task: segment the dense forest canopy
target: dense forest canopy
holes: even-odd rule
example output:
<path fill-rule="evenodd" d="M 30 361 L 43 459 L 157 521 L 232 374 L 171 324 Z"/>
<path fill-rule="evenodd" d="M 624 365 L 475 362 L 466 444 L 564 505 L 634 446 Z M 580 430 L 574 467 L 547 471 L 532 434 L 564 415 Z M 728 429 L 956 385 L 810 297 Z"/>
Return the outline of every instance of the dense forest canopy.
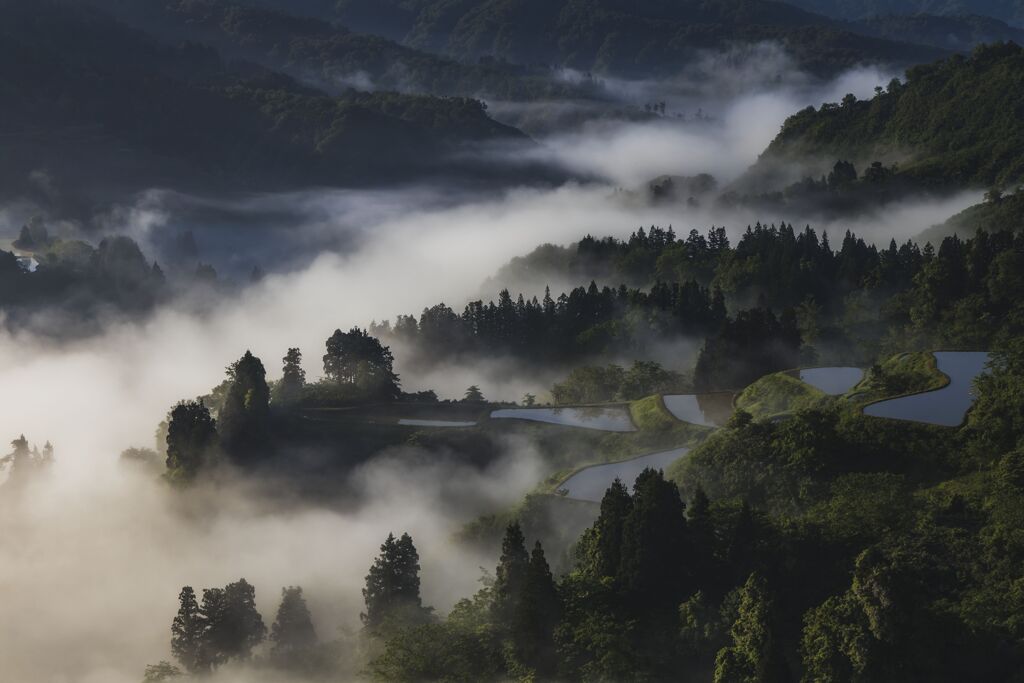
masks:
<path fill-rule="evenodd" d="M 870 100 L 848 97 L 840 104 L 827 104 L 816 110 L 811 107 L 789 118 L 778 136 L 762 156 L 753 173 L 782 161 L 814 164 L 823 159 L 850 158 L 862 164 L 879 159 L 899 162 L 899 174 L 932 186 L 996 186 L 1010 189 L 1024 177 L 1024 132 L 1020 113 L 1024 102 L 1024 47 L 1011 43 L 979 47 L 969 56 L 957 55 L 946 60 L 909 69 L 905 83 L 896 80 Z"/>
<path fill-rule="evenodd" d="M 817 73 L 833 72 L 870 59 L 902 64 L 936 57 L 936 50 L 852 34 L 828 19 L 779 2 L 682 2 L 597 0 L 545 2 L 514 2 L 506 0 L 461 0 L 454 2 L 383 0 L 344 0 L 338 4 L 339 18 L 344 22 L 367 31 L 378 31 L 416 47 L 465 59 L 489 56 L 525 64 L 554 64 L 581 70 L 647 77 L 679 68 L 698 49 L 722 48 L 730 43 L 782 42 L 802 65 Z"/>
<path fill-rule="evenodd" d="M 29 189 L 26 179 L 33 170 L 46 169 L 59 185 L 101 193 L 119 186 L 138 190 L 164 182 L 192 188 L 284 188 L 313 183 L 363 185 L 416 177 L 428 171 L 458 170 L 446 155 L 460 145 L 488 141 L 523 139 L 522 133 L 489 119 L 481 102 L 469 99 L 349 91 L 335 98 L 262 68 L 225 62 L 215 49 L 195 42 L 164 44 L 89 7 L 49 2 L 26 4 L 10 0 L 0 4 L 3 45 L 0 60 L 4 106 L 0 119 L 8 149 L 0 173 L 7 190 Z"/>
<path fill-rule="evenodd" d="M 1024 248 L 1024 64 L 1018 2 L 977 2 L 974 16 L 958 0 L 797 0 L 0 0 L 0 410 L 11 447 L 0 452 L 0 623 L 0 680 L 123 683 L 321 681 L 830 683 L 1024 681 Z"/>

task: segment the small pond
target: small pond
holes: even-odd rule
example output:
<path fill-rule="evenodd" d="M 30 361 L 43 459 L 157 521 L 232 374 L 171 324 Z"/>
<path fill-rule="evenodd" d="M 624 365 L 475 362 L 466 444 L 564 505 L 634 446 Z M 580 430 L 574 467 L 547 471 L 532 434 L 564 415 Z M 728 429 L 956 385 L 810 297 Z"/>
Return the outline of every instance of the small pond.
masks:
<path fill-rule="evenodd" d="M 414 419 L 400 419 L 399 425 L 404 426 L 438 428 L 464 428 L 476 426 L 477 423 L 472 421 L 456 421 L 436 420 Z"/>
<path fill-rule="evenodd" d="M 800 380 L 814 387 L 828 395 L 837 396 L 845 394 L 856 386 L 864 378 L 864 372 L 860 368 L 848 367 L 824 367 L 799 370 L 798 375 Z"/>
<path fill-rule="evenodd" d="M 566 497 L 578 500 L 600 502 L 606 491 L 617 478 L 631 490 L 636 479 L 645 469 L 650 468 L 663 470 L 671 464 L 688 453 L 690 449 L 682 448 L 675 450 L 651 454 L 626 461 L 592 466 L 579 471 L 564 482 L 558 487 L 559 491 L 565 492 Z"/>
<path fill-rule="evenodd" d="M 637 431 L 626 408 L 557 408 L 545 409 L 531 408 L 529 409 L 507 409 L 497 410 L 491 413 L 491 419 L 517 419 L 541 422 L 550 424 L 614 432 L 630 432 Z"/>
<path fill-rule="evenodd" d="M 666 409 L 680 421 L 708 427 L 718 427 L 727 423 L 732 413 L 733 394 L 719 394 L 683 395 L 665 395 L 663 399 Z"/>
<path fill-rule="evenodd" d="M 972 392 L 973 380 L 984 372 L 990 354 L 983 352 L 936 352 L 937 368 L 951 379 L 950 384 L 939 390 L 892 399 L 869 405 L 864 410 L 865 415 L 954 427 L 962 423 L 975 398 Z"/>

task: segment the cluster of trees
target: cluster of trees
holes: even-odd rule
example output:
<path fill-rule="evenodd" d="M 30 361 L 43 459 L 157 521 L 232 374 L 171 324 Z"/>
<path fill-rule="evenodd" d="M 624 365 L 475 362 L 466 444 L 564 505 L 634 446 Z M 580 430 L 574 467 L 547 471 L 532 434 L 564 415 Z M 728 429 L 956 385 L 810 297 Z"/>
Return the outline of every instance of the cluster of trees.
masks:
<path fill-rule="evenodd" d="M 256 464 L 273 451 L 277 416 L 288 413 L 298 407 L 325 402 L 350 404 L 394 401 L 402 396 L 398 377 L 393 371 L 394 358 L 389 348 L 362 329 L 353 328 L 348 332 L 336 331 L 327 341 L 323 361 L 324 377 L 319 383 L 307 384 L 300 349 L 291 347 L 283 359 L 282 378 L 271 386 L 266 379 L 266 370 L 261 360 L 249 351 L 226 369 L 226 378 L 209 396 L 180 402 L 169 413 L 165 435 L 168 476 L 175 481 L 190 482 L 203 468 L 216 463 L 223 454 L 240 467 Z"/>
<path fill-rule="evenodd" d="M 58 181 L 86 198 L 91 190 L 115 188 L 130 190 L 173 183 L 182 188 L 279 188 L 322 184 L 369 183 L 415 177 L 428 170 L 479 168 L 482 164 L 452 161 L 445 153 L 452 143 L 519 138 L 520 133 L 489 118 L 482 103 L 471 98 L 348 92 L 336 98 L 312 89 L 287 76 L 260 67 L 226 62 L 213 47 L 181 40 L 180 30 L 165 44 L 89 6 L 48 1 L 26 5 L 5 2 L 0 9 L 5 38 L 0 61 L 6 106 L 0 116 L 4 129 L 17 132 L 0 167 L 0 177 L 13 191 L 37 192 L 26 179 L 39 168 L 59 169 Z M 132 149 L 134 164 L 125 165 L 118 150 Z"/>
<path fill-rule="evenodd" d="M 209 674 L 229 662 L 250 662 L 253 657 L 253 650 L 267 639 L 267 629 L 255 603 L 255 588 L 243 578 L 222 588 L 203 589 L 201 602 L 192 587 L 184 586 L 179 595 L 179 609 L 172 622 L 170 649 L 181 668 L 165 662 L 146 668 L 146 682 L 165 680 L 187 673 L 193 675 Z M 298 587 L 282 588 L 282 599 L 269 635 L 272 644 L 266 662 L 269 667 L 302 671 L 305 658 L 314 658 L 318 639 L 302 589 Z"/>
<path fill-rule="evenodd" d="M 151 29 L 160 26 L 170 36 L 178 36 L 184 32 L 192 39 L 210 43 L 230 54 L 240 55 L 269 67 L 315 81 L 329 92 L 348 80 L 357 80 L 379 90 L 412 91 L 442 96 L 483 95 L 500 99 L 546 99 L 587 96 L 587 90 L 555 79 L 547 68 L 514 66 L 498 59 L 464 63 L 411 48 L 379 36 L 354 32 L 327 18 L 298 16 L 304 10 L 283 4 L 278 8 L 253 7 L 224 0 L 212 0 L 166 3 L 155 0 L 143 0 L 127 6 L 117 0 L 98 0 L 122 18 Z"/>
<path fill-rule="evenodd" d="M 1024 426 L 1018 403 L 1024 380 L 1024 346 L 1018 337 L 1003 344 L 977 387 L 978 400 L 964 427 L 953 429 L 867 418 L 840 402 L 798 412 L 785 422 L 756 422 L 742 412 L 665 474 L 651 470 L 641 473 L 631 490 L 618 481 L 607 489 L 595 521 L 574 546 L 574 567 L 558 580 L 545 571 L 539 546 L 531 558 L 521 530 L 515 523 L 507 529 L 494 582 L 461 603 L 442 621 L 406 625 L 385 635 L 386 649 L 373 668 L 386 680 L 685 680 L 745 681 L 1014 680 L 1024 663 L 1019 584 L 1023 580 Z"/>
<path fill-rule="evenodd" d="M 657 393 L 681 393 L 688 385 L 686 378 L 679 373 L 665 369 L 657 363 L 649 361 L 636 361 L 627 369 L 618 365 L 598 366 L 584 366 L 573 369 L 565 380 L 554 385 L 551 392 L 555 402 L 559 404 L 580 404 L 635 400 Z"/>
<path fill-rule="evenodd" d="M 719 49 L 738 43 L 780 42 L 793 51 L 800 66 L 819 72 L 833 72 L 865 61 L 914 62 L 935 58 L 939 50 L 858 36 L 841 24 L 786 4 L 765 2 L 721 3 L 686 2 L 670 3 L 649 1 L 626 3 L 615 0 L 557 1 L 548 3 L 511 6 L 499 0 L 469 0 L 455 5 L 437 0 L 411 3 L 400 0 L 345 0 L 337 5 L 340 20 L 362 30 L 381 33 L 421 49 L 442 52 L 467 61 L 490 55 L 523 64 L 553 64 L 585 71 L 651 78 L 652 74 L 667 74 L 702 50 Z"/>
<path fill-rule="evenodd" d="M 460 315 L 442 303 L 424 311 L 418 319 L 408 316 L 372 326 L 373 333 L 410 346 L 416 363 L 455 359 L 464 354 L 508 354 L 539 363 L 586 359 L 641 351 L 653 342 L 685 337 L 706 340 L 694 375 L 699 389 L 738 389 L 765 373 L 817 362 L 869 363 L 884 352 L 934 347 L 983 348 L 1016 328 L 1010 311 L 1021 290 L 1014 270 L 1024 248 L 1022 233 L 981 231 L 969 240 L 947 236 L 937 248 L 908 241 L 881 249 L 847 232 L 837 248 L 809 227 L 797 232 L 789 224 L 767 225 L 757 223 L 732 247 L 721 228 L 679 240 L 671 229 L 638 230 L 627 240 L 585 238 L 563 258 L 553 258 L 547 249 L 538 257 L 562 270 L 559 274 L 600 273 L 609 278 L 627 279 L 641 272 L 658 279 L 644 288 L 588 286 L 554 298 L 548 293 L 542 300 L 514 297 L 504 289 L 496 303 L 470 302 Z M 531 270 L 525 260 L 516 267 Z M 977 325 L 979 314 L 989 323 Z M 998 201 L 1016 202 L 1015 196 Z"/>
<path fill-rule="evenodd" d="M 1 487 L 9 489 L 16 489 L 23 486 L 51 467 L 54 462 L 54 450 L 50 442 L 46 442 L 41 452 L 36 446 L 31 446 L 23 435 L 11 442 L 12 452 L 0 458 L 0 473 L 6 472 L 6 477 Z"/>
<path fill-rule="evenodd" d="M 809 108 L 789 118 L 758 164 L 767 166 L 778 160 L 834 158 L 862 158 L 866 155 L 901 154 L 910 149 L 913 155 L 902 164 L 898 173 L 926 185 L 941 187 L 970 185 L 1005 186 L 1024 178 L 1024 134 L 1016 118 L 1004 115 L 1023 106 L 1019 75 L 1024 64 L 1024 48 L 1011 42 L 980 46 L 969 56 L 957 55 L 930 65 L 916 66 L 908 70 L 906 83 L 895 80 L 872 99 L 859 101 L 851 96 L 841 104 L 825 104 L 819 109 Z"/>
<path fill-rule="evenodd" d="M 148 262 L 138 245 L 130 237 L 120 236 L 105 238 L 95 247 L 79 240 L 56 240 L 49 237 L 44 224 L 34 221 L 22 229 L 17 246 L 32 251 L 38 266 L 32 271 L 13 253 L 0 250 L 0 307 L 7 315 L 6 324 L 12 326 L 30 325 L 32 316 L 44 310 L 66 323 L 87 326 L 106 313 L 116 312 L 129 315 L 147 312 L 168 296 L 167 282 L 159 264 Z"/>

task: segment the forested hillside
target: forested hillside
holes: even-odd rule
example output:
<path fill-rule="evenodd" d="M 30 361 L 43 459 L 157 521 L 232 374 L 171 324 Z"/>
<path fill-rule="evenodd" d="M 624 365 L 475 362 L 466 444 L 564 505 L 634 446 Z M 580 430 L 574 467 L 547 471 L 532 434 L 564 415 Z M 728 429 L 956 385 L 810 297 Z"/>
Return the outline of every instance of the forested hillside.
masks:
<path fill-rule="evenodd" d="M 1019 0 L 790 0 L 791 4 L 829 16 L 852 19 L 859 19 L 882 15 L 910 15 L 922 13 L 941 15 L 957 15 L 974 14 L 992 17 L 1020 25 L 1024 24 L 1024 3 Z"/>
<path fill-rule="evenodd" d="M 526 99 L 577 96 L 585 94 L 584 90 L 556 80 L 548 69 L 533 69 L 492 61 L 488 63 L 464 63 L 404 46 L 381 36 L 353 32 L 339 24 L 301 14 L 302 8 L 284 5 L 278 10 L 261 7 L 258 3 L 227 0 L 178 0 L 174 2 L 159 0 L 89 0 L 90 4 L 108 9 L 120 18 L 154 33 L 176 40 L 187 39 L 213 45 L 229 56 L 251 60 L 286 73 L 331 92 L 342 91 L 348 87 L 434 94 L 443 96 L 464 95 L 474 96 L 485 95 L 501 99 Z"/>
<path fill-rule="evenodd" d="M 695 50 L 771 40 L 781 42 L 804 67 L 819 73 L 832 72 L 870 60 L 905 64 L 936 57 L 937 50 L 856 35 L 826 19 L 782 3 L 761 1 L 685 2 L 598 0 L 561 0 L 537 3 L 526 0 L 459 0 L 455 2 L 383 0 L 341 0 L 337 13 L 342 22 L 366 31 L 379 31 L 415 47 L 468 60 L 487 55 L 523 64 L 553 64 L 583 70 L 648 78 L 680 69 Z"/>
<path fill-rule="evenodd" d="M 847 159 L 865 165 L 874 160 L 898 163 L 897 175 L 925 186 L 988 186 L 1013 187 L 1024 175 L 1024 47 L 1009 43 L 979 47 L 969 57 L 957 56 L 933 64 L 914 67 L 907 72 L 906 82 L 895 81 L 869 101 L 848 97 L 840 104 L 827 104 L 816 110 L 811 107 L 789 118 L 780 133 L 759 160 L 752 174 L 767 173 L 782 164 L 803 163 L 812 166 L 826 160 Z"/>
<path fill-rule="evenodd" d="M 873 16 L 851 24 L 851 29 L 875 37 L 934 46 L 955 51 L 969 51 L 979 44 L 1012 41 L 1024 44 L 1024 29 L 1010 25 L 998 19 L 976 15 L 954 16 L 915 14 L 911 15 L 887 15 Z"/>
<path fill-rule="evenodd" d="M 194 188 L 279 188 L 311 183 L 367 185 L 387 179 L 409 178 L 446 167 L 446 154 L 462 143 L 523 137 L 517 131 L 490 120 L 479 101 L 353 92 L 333 98 L 264 69 L 226 63 L 215 50 L 192 42 L 169 47 L 88 8 L 44 2 L 31 6 L 9 0 L 0 4 L 0 96 L 5 104 L 0 113 L 0 127 L 6 147 L 0 175 L 8 191 L 23 189 L 31 171 L 50 172 L 58 186 L 67 185 L 82 195 L 121 186 L 139 189 L 165 183 Z"/>

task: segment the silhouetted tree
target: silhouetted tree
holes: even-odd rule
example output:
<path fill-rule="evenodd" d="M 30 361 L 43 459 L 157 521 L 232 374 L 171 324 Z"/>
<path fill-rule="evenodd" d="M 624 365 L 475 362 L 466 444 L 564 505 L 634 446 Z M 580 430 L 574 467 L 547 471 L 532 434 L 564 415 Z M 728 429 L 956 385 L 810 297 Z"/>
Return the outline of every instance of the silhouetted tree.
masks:
<path fill-rule="evenodd" d="M 227 452 L 238 461 L 250 460 L 265 448 L 268 427 L 270 394 L 264 367 L 261 360 L 247 351 L 242 358 L 227 369 L 229 384 L 223 407 L 219 414 L 218 429 L 222 444 Z"/>
<path fill-rule="evenodd" d="M 356 388 L 364 397 L 380 400 L 395 400 L 401 395 L 398 376 L 393 372 L 394 357 L 389 348 L 382 345 L 380 341 L 357 327 L 346 333 L 338 330 L 326 341 L 327 352 L 323 358 L 325 376 L 337 384 Z"/>
<path fill-rule="evenodd" d="M 525 548 L 525 539 L 518 521 L 508 524 L 502 545 L 502 552 L 499 565 L 497 566 L 493 588 L 493 598 L 492 611 L 498 623 L 510 624 L 515 615 L 516 609 L 522 598 L 530 561 L 530 557 Z"/>
<path fill-rule="evenodd" d="M 419 556 L 412 539 L 407 533 L 396 539 L 393 534 L 389 534 L 366 578 L 366 587 L 362 590 L 367 611 L 360 616 L 365 626 L 370 632 L 380 632 L 394 626 L 422 623 L 428 618 L 430 610 L 423 607 L 420 595 Z"/>
<path fill-rule="evenodd" d="M 486 400 L 479 387 L 475 385 L 471 385 L 465 392 L 464 401 L 470 403 L 484 403 Z"/>
<path fill-rule="evenodd" d="M 283 359 L 283 373 L 282 378 L 275 387 L 274 402 L 285 407 L 293 405 L 301 400 L 306 381 L 306 373 L 301 366 L 302 356 L 300 349 L 291 347 Z"/>
<path fill-rule="evenodd" d="M 316 644 L 317 638 L 308 607 L 302 593 L 302 589 L 298 587 L 282 588 L 282 600 L 270 632 L 270 640 L 274 643 L 270 654 L 281 663 L 287 664 Z"/>
<path fill-rule="evenodd" d="M 171 629 L 171 650 L 172 654 L 188 673 L 196 673 L 200 671 L 203 663 L 202 654 L 205 631 L 205 624 L 193 587 L 185 586 L 179 596 L 179 610 L 173 621 Z"/>
<path fill-rule="evenodd" d="M 212 455 L 217 442 L 216 424 L 203 402 L 199 401 L 181 401 L 171 412 L 166 438 L 167 448 L 167 467 L 172 477 L 185 481 L 193 479 L 198 471 L 208 462 Z"/>
<path fill-rule="evenodd" d="M 199 670 L 211 670 L 231 660 L 244 661 L 250 659 L 252 649 L 261 643 L 266 635 L 266 628 L 260 615 L 255 606 L 255 589 L 243 579 L 224 587 L 204 590 L 201 611 L 204 627 L 203 644 L 200 649 Z"/>

